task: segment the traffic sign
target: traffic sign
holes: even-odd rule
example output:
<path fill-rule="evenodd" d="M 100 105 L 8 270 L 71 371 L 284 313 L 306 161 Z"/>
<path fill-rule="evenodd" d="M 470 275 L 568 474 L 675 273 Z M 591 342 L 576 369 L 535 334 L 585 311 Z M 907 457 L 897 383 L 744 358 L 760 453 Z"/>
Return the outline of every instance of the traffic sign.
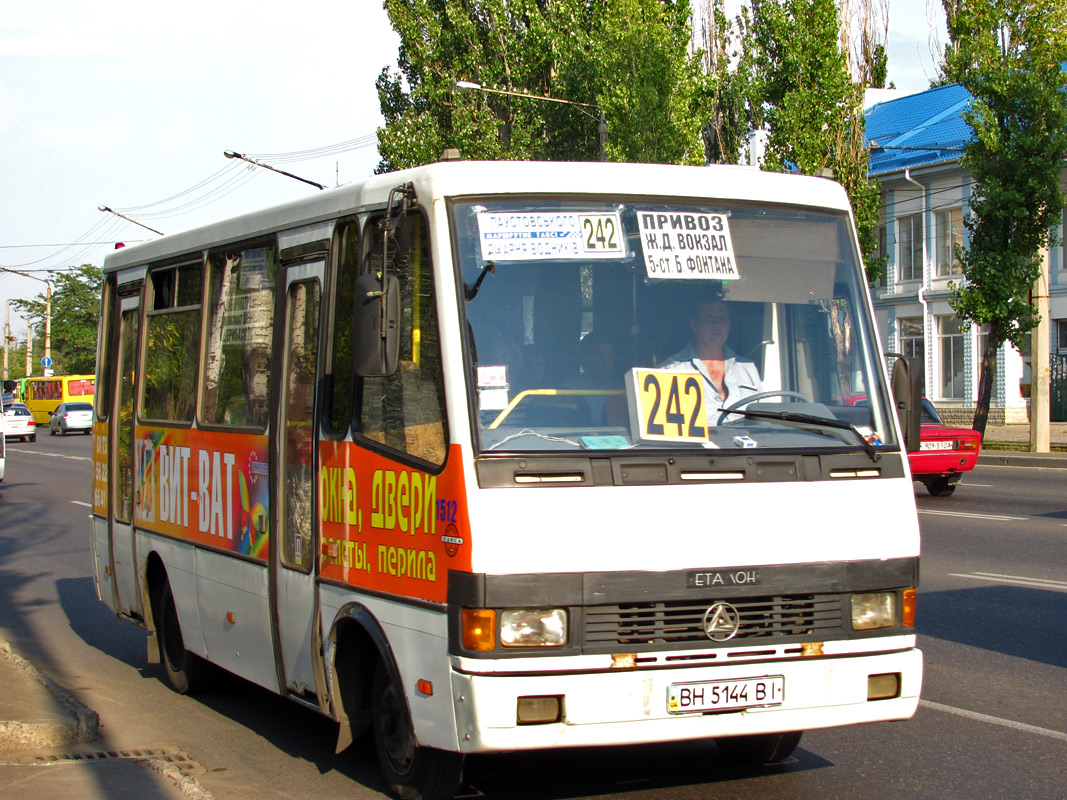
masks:
<path fill-rule="evenodd" d="M 51 358 L 47 356 L 41 358 L 41 363 L 42 367 L 47 368 L 51 367 L 53 363 Z"/>

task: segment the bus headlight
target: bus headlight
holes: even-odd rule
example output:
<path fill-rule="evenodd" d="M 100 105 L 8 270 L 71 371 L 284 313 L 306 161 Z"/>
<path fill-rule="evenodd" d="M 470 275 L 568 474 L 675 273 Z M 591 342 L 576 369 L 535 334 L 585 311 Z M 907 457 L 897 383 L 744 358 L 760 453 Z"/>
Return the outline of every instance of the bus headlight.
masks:
<path fill-rule="evenodd" d="M 896 592 L 877 592 L 875 593 L 854 594 L 851 601 L 852 613 L 852 626 L 854 630 L 869 630 L 893 627 L 897 624 L 896 603 Z"/>
<path fill-rule="evenodd" d="M 557 647 L 567 645 L 567 626 L 566 611 L 558 609 L 539 610 L 514 609 L 500 611 L 500 642 L 505 647 Z"/>

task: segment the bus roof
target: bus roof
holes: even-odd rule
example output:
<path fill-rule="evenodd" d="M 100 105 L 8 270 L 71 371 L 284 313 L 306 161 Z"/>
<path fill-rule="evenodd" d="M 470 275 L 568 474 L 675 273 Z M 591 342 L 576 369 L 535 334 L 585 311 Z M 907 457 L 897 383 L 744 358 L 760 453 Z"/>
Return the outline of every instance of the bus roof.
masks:
<path fill-rule="evenodd" d="M 436 199 L 455 196 L 507 194 L 555 194 L 672 197 L 764 201 L 771 196 L 791 205 L 848 211 L 851 205 L 841 185 L 822 178 L 766 172 L 753 167 L 718 165 L 699 167 L 648 164 L 585 162 L 449 161 L 373 176 L 283 204 L 151 240 L 111 252 L 105 257 L 105 273 L 257 236 L 334 219 L 361 210 L 385 206 L 391 189 L 411 181 L 421 204 L 429 205 Z"/>

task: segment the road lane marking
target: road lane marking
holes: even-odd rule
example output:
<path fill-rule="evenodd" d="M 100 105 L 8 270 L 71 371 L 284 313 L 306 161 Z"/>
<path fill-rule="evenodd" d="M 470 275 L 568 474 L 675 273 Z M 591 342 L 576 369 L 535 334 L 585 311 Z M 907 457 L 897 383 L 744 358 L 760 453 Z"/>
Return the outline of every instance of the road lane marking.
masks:
<path fill-rule="evenodd" d="M 1065 471 L 1067 468 L 1063 467 L 1042 465 L 1018 465 L 996 464 L 984 464 L 976 466 L 976 469 L 1000 469 L 1027 470 L 1036 469 L 1042 471 Z"/>
<path fill-rule="evenodd" d="M 72 500 L 71 502 L 74 504 L 87 507 L 92 508 L 92 504 L 88 502 L 82 501 Z"/>
<path fill-rule="evenodd" d="M 69 455 L 51 452 L 44 452 L 29 450 L 21 450 L 16 452 L 24 453 L 39 456 L 70 459 L 71 460 L 77 460 L 92 461 L 91 457 Z"/>
<path fill-rule="evenodd" d="M 1027 517 L 982 514 L 970 512 L 958 512 L 927 509 L 919 508 L 918 514 L 958 517 L 996 521 L 1027 521 Z"/>
<path fill-rule="evenodd" d="M 1016 585 L 1021 585 L 1067 592 L 1067 582 L 1021 576 L 1015 576 L 990 573 L 978 572 L 974 573 L 948 573 L 952 577 L 957 577 Z"/>
<path fill-rule="evenodd" d="M 1067 733 L 1053 730 L 979 713 L 920 699 L 919 704 L 924 707 L 978 721 L 1010 728 L 1024 732 L 1043 736 L 1067 742 Z"/>

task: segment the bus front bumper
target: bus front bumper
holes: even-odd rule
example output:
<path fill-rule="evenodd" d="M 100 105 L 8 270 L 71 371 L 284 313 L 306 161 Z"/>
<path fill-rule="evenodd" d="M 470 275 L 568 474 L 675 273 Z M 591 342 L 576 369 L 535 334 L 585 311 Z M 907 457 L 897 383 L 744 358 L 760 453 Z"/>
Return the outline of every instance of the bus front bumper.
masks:
<path fill-rule="evenodd" d="M 913 648 L 897 652 L 725 665 L 710 667 L 646 670 L 636 669 L 574 674 L 561 673 L 548 675 L 452 672 L 452 684 L 461 752 L 489 752 L 524 749 L 665 742 L 728 736 L 805 730 L 859 723 L 909 719 L 916 711 L 921 687 L 923 664 L 921 651 Z M 668 711 L 669 688 L 681 684 L 709 687 L 707 682 L 739 681 L 781 675 L 784 691 L 780 705 L 709 713 L 672 713 Z M 560 721 L 518 724 L 519 698 L 559 698 Z M 884 676 L 899 675 L 899 692 L 883 699 L 869 699 L 870 686 L 886 686 Z"/>

